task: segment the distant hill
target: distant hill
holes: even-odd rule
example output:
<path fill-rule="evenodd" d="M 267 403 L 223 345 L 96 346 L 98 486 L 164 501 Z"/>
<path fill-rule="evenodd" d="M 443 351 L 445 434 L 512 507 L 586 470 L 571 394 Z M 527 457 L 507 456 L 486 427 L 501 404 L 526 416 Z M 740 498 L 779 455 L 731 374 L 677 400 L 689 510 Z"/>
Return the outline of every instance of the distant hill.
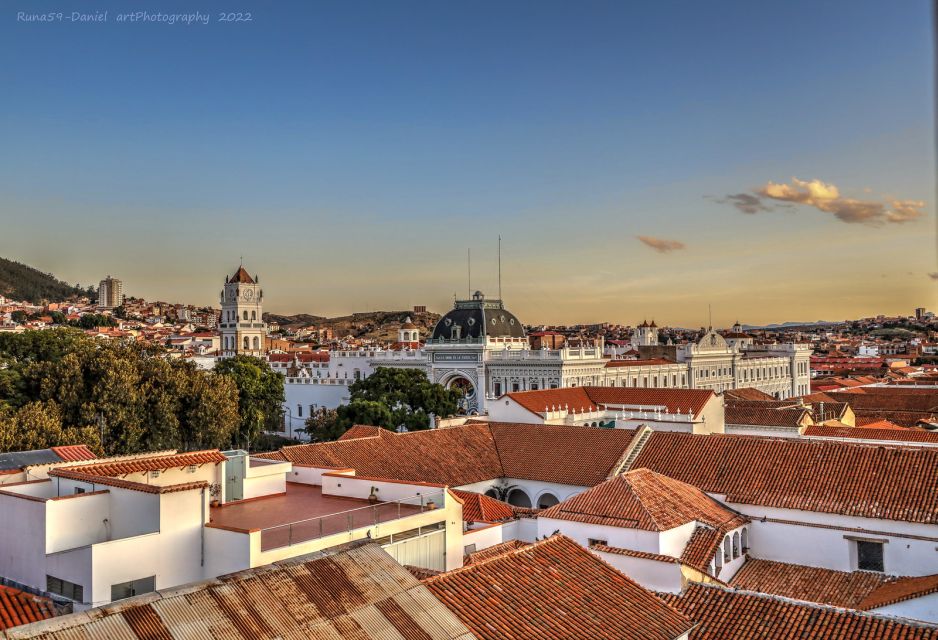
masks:
<path fill-rule="evenodd" d="M 288 316 L 264 313 L 264 319 L 268 322 L 276 322 L 282 326 L 295 329 L 306 326 L 315 326 L 319 328 L 331 328 L 337 337 L 345 337 L 350 335 L 357 338 L 370 339 L 382 341 L 395 341 L 398 336 L 398 330 L 409 316 L 420 331 L 422 339 L 426 338 L 440 318 L 439 314 L 431 312 L 415 313 L 411 311 L 376 311 L 356 313 L 351 315 L 329 318 L 306 314 L 298 314 Z"/>
<path fill-rule="evenodd" d="M 89 295 L 90 291 L 80 289 L 56 278 L 52 275 L 15 261 L 0 258 L 0 295 L 19 301 L 23 301 L 35 304 L 40 304 L 44 302 L 60 302 Z"/>

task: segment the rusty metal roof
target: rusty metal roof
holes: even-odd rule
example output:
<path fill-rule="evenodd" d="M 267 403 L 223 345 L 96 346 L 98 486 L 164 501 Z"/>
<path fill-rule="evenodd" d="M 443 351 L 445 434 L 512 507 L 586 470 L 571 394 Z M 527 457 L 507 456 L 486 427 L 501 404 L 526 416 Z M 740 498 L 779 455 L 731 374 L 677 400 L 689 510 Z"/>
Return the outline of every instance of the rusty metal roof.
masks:
<path fill-rule="evenodd" d="M 349 545 L 338 551 L 316 553 L 190 585 L 130 598 L 102 607 L 0 632 L 0 638 L 64 640 L 79 638 L 86 639 L 152 640 L 239 638 L 263 639 L 286 638 L 359 639 L 470 640 L 477 638 L 411 574 L 374 543 Z"/>

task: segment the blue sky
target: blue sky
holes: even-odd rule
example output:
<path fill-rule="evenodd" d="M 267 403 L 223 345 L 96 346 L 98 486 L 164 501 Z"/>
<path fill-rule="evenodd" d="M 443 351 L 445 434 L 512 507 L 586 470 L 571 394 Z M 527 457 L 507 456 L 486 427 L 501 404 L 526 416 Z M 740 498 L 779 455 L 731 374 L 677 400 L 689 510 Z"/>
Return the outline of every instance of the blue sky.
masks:
<path fill-rule="evenodd" d="M 717 323 L 798 320 L 900 312 L 935 304 L 934 189 L 930 15 L 928 2 L 487 2 L 246 2 L 226 8 L 252 12 L 251 23 L 219 24 L 213 3 L 132 3 L 154 13 L 211 13 L 210 25 L 116 23 L 127 2 L 12 1 L 0 8 L 0 86 L 7 88 L 0 103 L 0 253 L 84 283 L 114 273 L 132 294 L 207 304 L 240 257 L 264 278 L 270 310 L 329 314 L 424 304 L 441 311 L 466 290 L 465 252 L 474 249 L 473 288 L 495 291 L 494 253 L 498 234 L 503 235 L 505 300 L 526 322 L 639 321 L 647 315 L 672 324 L 700 325 L 710 303 Z M 793 185 L 792 178 L 837 186 L 841 197 L 864 202 L 925 202 L 907 222 L 845 222 L 814 205 L 758 195 L 768 182 Z M 16 12 L 106 10 L 108 23 L 18 23 Z M 759 197 L 769 210 L 746 215 L 724 198 L 741 192 Z M 674 241 L 684 247 L 661 253 L 635 236 Z"/>

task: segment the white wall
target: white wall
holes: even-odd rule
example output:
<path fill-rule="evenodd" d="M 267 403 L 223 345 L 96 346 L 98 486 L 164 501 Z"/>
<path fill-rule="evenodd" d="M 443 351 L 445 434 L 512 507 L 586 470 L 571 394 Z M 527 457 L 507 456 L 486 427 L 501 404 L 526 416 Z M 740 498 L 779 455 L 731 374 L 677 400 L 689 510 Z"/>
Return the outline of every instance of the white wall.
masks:
<path fill-rule="evenodd" d="M 659 536 L 657 532 L 576 522 L 542 517 L 537 517 L 537 524 L 538 538 L 552 535 L 557 531 L 569 537 L 584 547 L 589 548 L 589 539 L 600 540 L 605 540 L 608 546 L 616 547 L 651 553 L 661 553 L 660 548 Z"/>
<path fill-rule="evenodd" d="M 933 593 L 923 597 L 905 601 L 872 610 L 869 612 L 877 614 L 901 617 L 928 622 L 938 623 L 938 593 Z"/>
<path fill-rule="evenodd" d="M 3 535 L 0 535 L 0 575 L 14 581 L 45 590 L 45 551 L 46 539 L 42 532 L 46 529 L 46 511 L 45 502 L 36 500 L 0 494 L 0 512 L 3 518 Z"/>
<path fill-rule="evenodd" d="M 111 501 L 108 491 L 99 493 L 81 494 L 59 499 L 51 499 L 46 502 L 46 523 L 45 532 L 47 553 L 52 553 L 108 540 L 108 523 L 111 519 L 110 508 Z"/>
<path fill-rule="evenodd" d="M 263 496 L 281 494 L 286 492 L 286 475 L 282 472 L 275 475 L 260 476 L 243 478 L 243 499 L 248 499 Z"/>
<path fill-rule="evenodd" d="M 202 579 L 208 579 L 246 569 L 251 566 L 251 538 L 249 534 L 231 531 L 211 526 L 204 527 L 206 556 Z"/>
<path fill-rule="evenodd" d="M 675 593 L 680 593 L 682 589 L 682 575 L 680 565 L 676 562 L 664 562 L 616 554 L 593 551 L 594 554 L 644 587 L 651 590 Z"/>
<path fill-rule="evenodd" d="M 357 477 L 349 474 L 331 473 L 322 474 L 322 494 L 363 499 L 368 499 L 371 494 L 372 488 L 376 488 L 376 494 L 380 502 L 392 502 L 406 499 L 407 504 L 420 505 L 420 496 L 428 499 L 433 498 L 439 507 L 442 498 L 443 486 L 426 484 L 415 484 Z"/>
<path fill-rule="evenodd" d="M 519 520 L 515 520 L 507 522 L 483 526 L 465 531 L 463 534 L 463 544 L 465 549 L 474 544 L 476 552 L 507 541 L 518 540 L 519 526 Z"/>
<path fill-rule="evenodd" d="M 889 540 L 884 546 L 884 567 L 886 573 L 894 575 L 918 576 L 938 573 L 938 526 L 854 517 L 736 504 L 731 506 L 752 517 L 750 543 L 752 557 L 851 572 L 857 569 L 853 552 L 855 545 L 844 536 Z M 822 525 L 812 526 L 760 521 L 763 515 L 772 518 Z M 861 528 L 862 532 L 846 530 Z"/>
<path fill-rule="evenodd" d="M 696 527 L 696 522 L 692 521 L 680 526 L 664 531 L 659 534 L 659 549 L 658 553 L 677 558 L 681 556 Z"/>
<path fill-rule="evenodd" d="M 111 585 L 156 575 L 158 589 L 187 582 L 166 583 L 161 584 L 160 576 L 161 572 L 172 572 L 173 567 L 164 565 L 166 559 L 160 553 L 160 533 L 152 533 L 147 535 L 100 543 L 90 547 L 92 551 L 91 563 L 93 575 L 93 582 L 91 594 L 86 588 L 84 596 L 87 602 L 91 598 L 91 606 L 99 606 L 111 601 Z"/>

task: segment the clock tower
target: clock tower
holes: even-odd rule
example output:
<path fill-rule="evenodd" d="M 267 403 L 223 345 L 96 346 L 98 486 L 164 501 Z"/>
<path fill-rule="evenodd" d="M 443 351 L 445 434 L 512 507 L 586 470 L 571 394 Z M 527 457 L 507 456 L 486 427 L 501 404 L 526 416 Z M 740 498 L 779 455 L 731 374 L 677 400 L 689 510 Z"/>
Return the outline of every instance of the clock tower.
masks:
<path fill-rule="evenodd" d="M 224 288 L 221 294 L 221 318 L 219 323 L 221 342 L 221 357 L 228 357 L 240 354 L 263 357 L 266 351 L 265 344 L 266 326 L 262 319 L 263 292 L 256 275 L 252 278 L 241 265 L 236 273 L 225 281 Z"/>

